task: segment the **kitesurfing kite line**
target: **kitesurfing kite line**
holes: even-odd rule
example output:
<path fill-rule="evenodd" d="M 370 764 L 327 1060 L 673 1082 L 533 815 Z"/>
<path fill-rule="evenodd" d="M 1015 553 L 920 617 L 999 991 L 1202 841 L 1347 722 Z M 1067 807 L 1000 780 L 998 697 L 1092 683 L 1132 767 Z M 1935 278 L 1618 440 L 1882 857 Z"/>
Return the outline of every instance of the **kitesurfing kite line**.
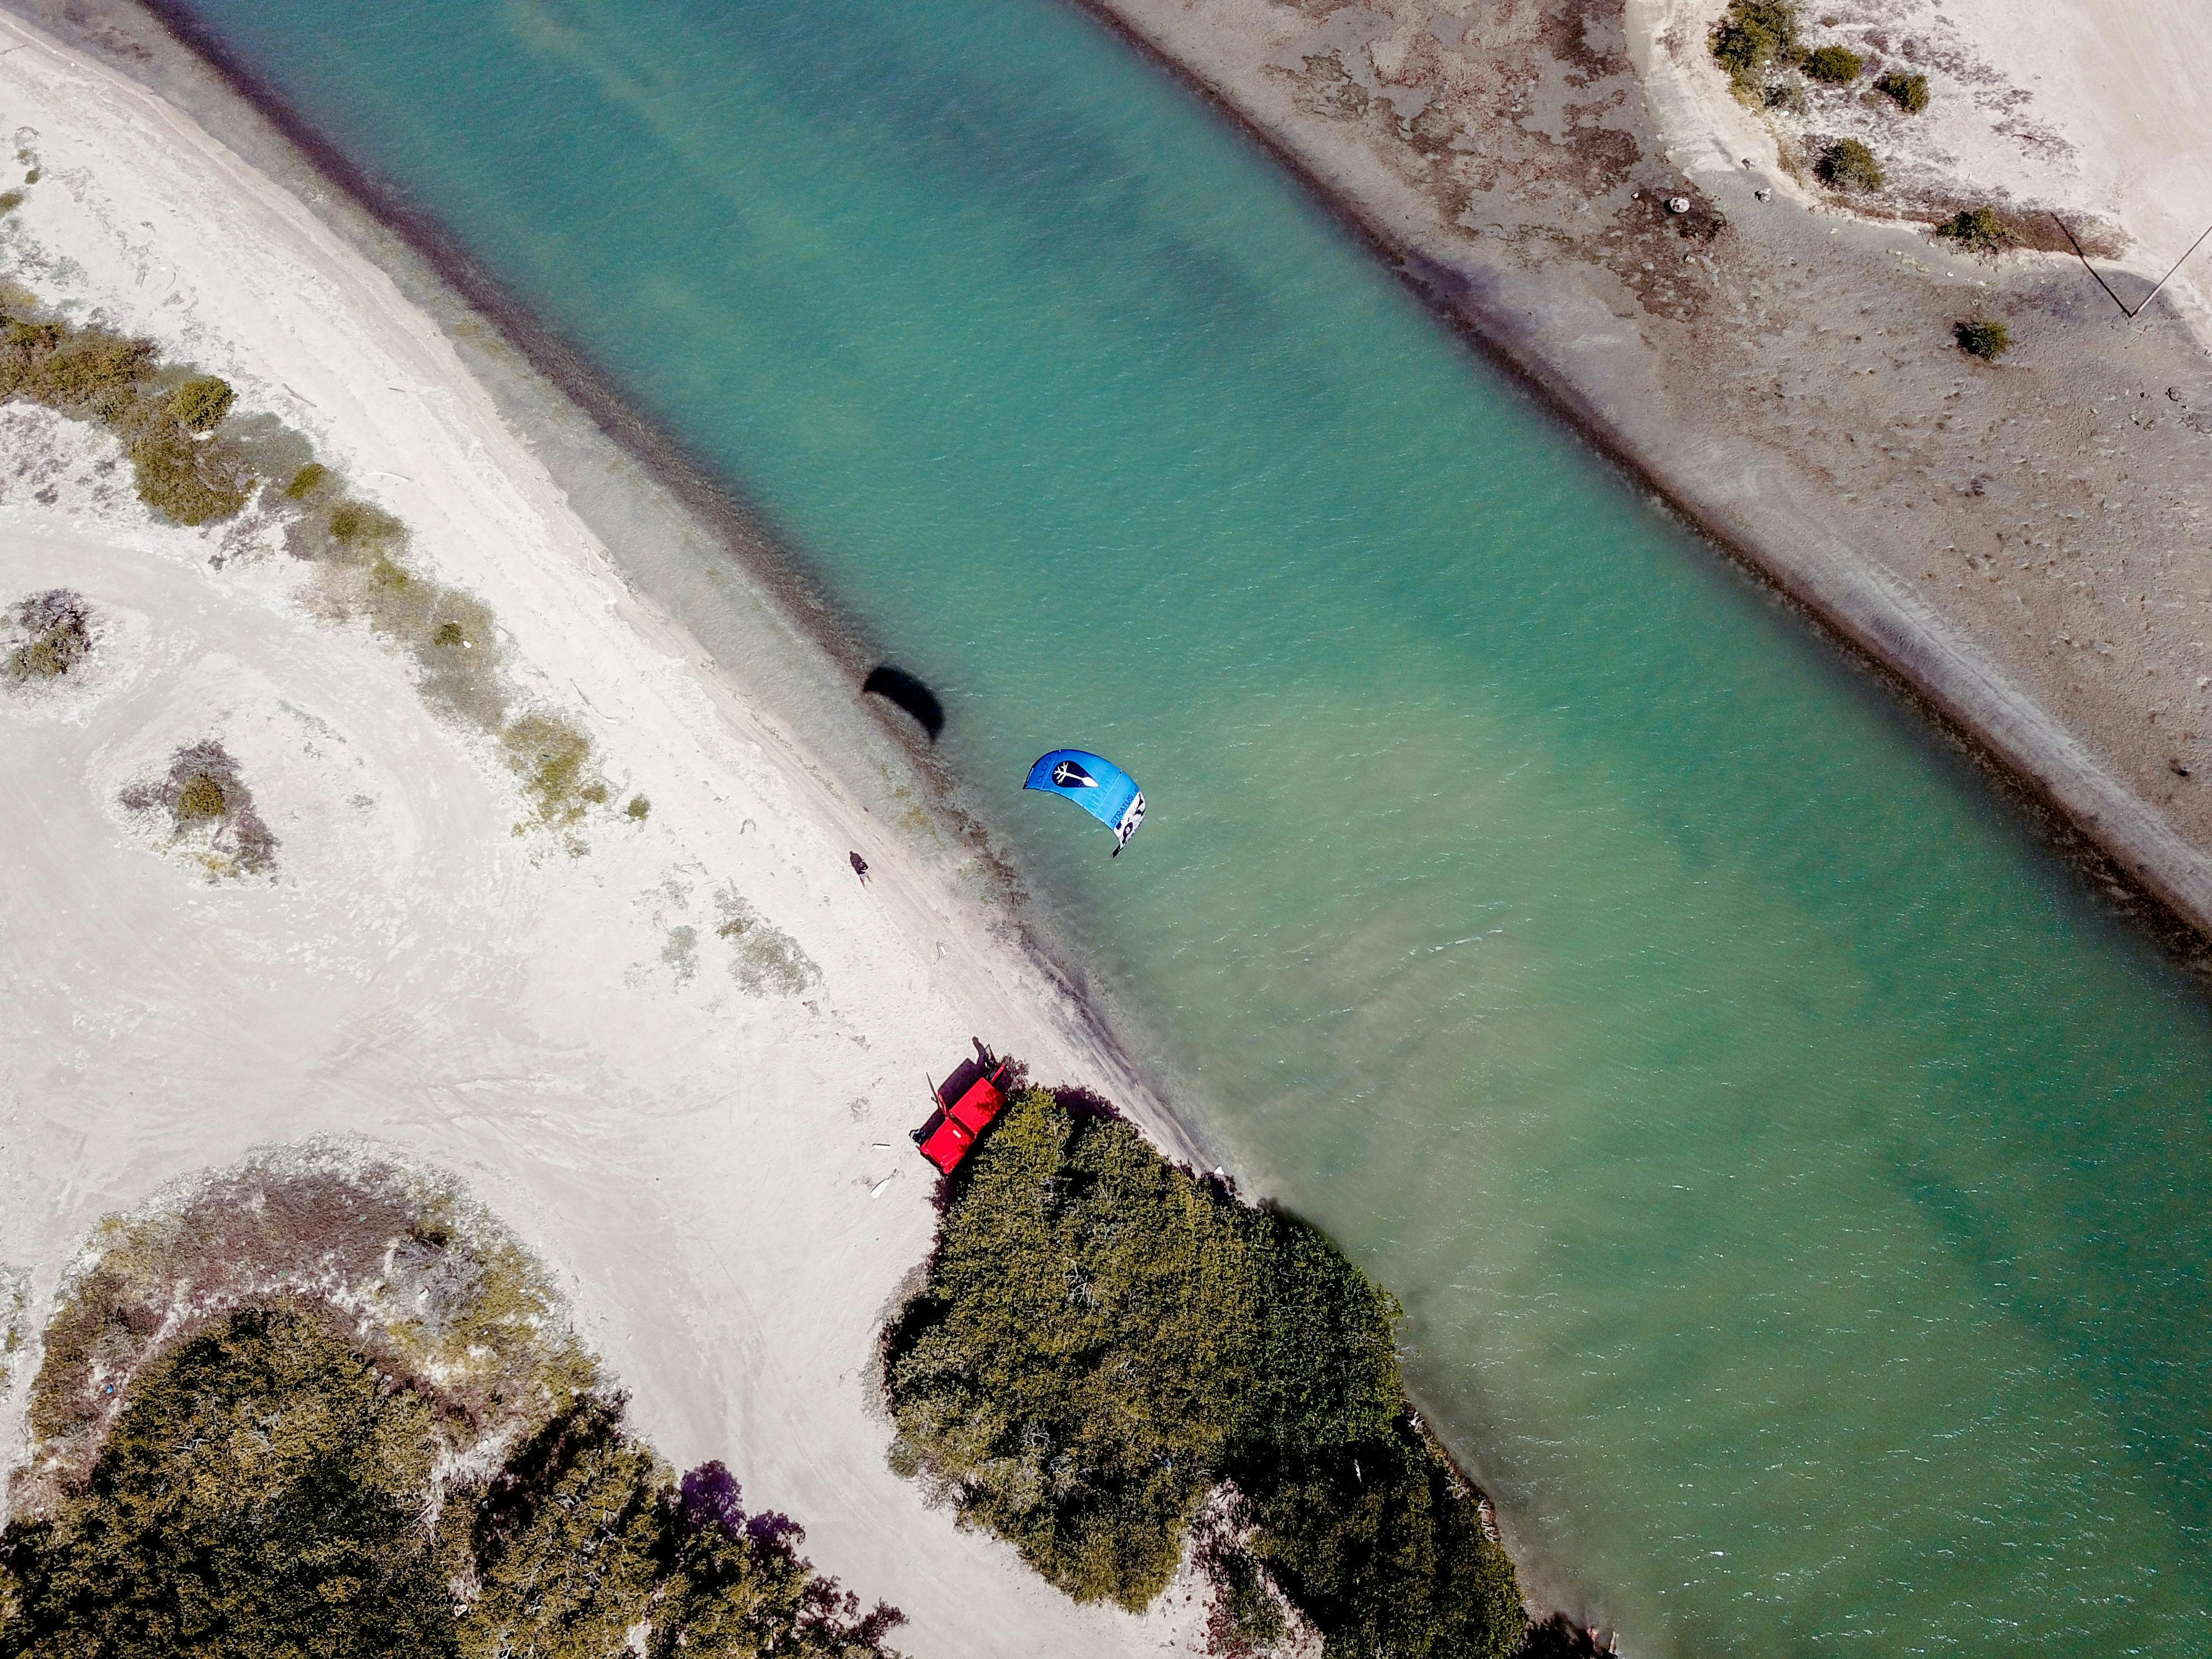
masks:
<path fill-rule="evenodd" d="M 1057 793 L 1074 802 L 1112 830 L 1117 842 L 1112 856 L 1117 856 L 1141 824 L 1146 809 L 1144 797 L 1135 781 L 1118 767 L 1095 754 L 1078 750 L 1057 750 L 1041 757 L 1030 769 L 1024 788 Z"/>

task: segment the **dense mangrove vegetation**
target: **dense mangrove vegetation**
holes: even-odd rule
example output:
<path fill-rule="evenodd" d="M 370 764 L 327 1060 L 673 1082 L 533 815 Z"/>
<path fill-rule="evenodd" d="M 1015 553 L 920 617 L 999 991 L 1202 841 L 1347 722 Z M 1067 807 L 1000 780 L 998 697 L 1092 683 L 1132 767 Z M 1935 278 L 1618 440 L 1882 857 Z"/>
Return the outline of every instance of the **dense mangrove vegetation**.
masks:
<path fill-rule="evenodd" d="M 894 1466 L 929 1483 L 964 1522 L 1005 1536 L 1037 1571 L 1077 1599 L 1146 1607 L 1173 1578 L 1202 1507 L 1224 1521 L 1207 1528 L 1198 1555 L 1213 1585 L 1218 1647 L 1250 1652 L 1286 1633 L 1285 1602 L 1319 1632 L 1329 1659 L 1510 1656 L 1529 1633 L 1511 1562 L 1486 1532 L 1479 1495 L 1468 1488 L 1407 1408 L 1392 1334 L 1400 1308 L 1311 1226 L 1272 1209 L 1255 1208 L 1163 1158 L 1127 1123 L 1032 1089 L 1014 1100 L 950 1192 L 927 1282 L 886 1334 L 886 1382 L 896 1425 Z"/>
<path fill-rule="evenodd" d="M 0 1538 L 0 1656 L 9 1659 L 888 1659 L 896 1609 L 863 1607 L 802 1556 L 803 1529 L 785 1515 L 745 1512 L 738 1484 L 719 1462 L 678 1476 L 625 1423 L 623 1401 L 571 1335 L 539 1267 L 486 1215 L 436 1182 L 404 1171 L 289 1154 L 220 1175 L 148 1217 L 106 1224 L 49 1323 L 32 1401 L 33 1462 L 15 1478 L 13 1516 Z"/>

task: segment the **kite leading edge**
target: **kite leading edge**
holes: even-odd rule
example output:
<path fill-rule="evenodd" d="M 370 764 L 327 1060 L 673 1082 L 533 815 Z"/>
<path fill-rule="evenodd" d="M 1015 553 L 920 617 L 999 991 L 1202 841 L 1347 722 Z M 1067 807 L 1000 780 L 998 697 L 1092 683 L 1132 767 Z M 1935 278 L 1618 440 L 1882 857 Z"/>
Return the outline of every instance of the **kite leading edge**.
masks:
<path fill-rule="evenodd" d="M 1129 774 L 1092 752 L 1069 749 L 1054 750 L 1040 757 L 1030 769 L 1024 788 L 1059 794 L 1074 802 L 1114 832 L 1116 842 L 1113 856 L 1117 856 L 1142 823 L 1146 806 L 1142 792 Z"/>

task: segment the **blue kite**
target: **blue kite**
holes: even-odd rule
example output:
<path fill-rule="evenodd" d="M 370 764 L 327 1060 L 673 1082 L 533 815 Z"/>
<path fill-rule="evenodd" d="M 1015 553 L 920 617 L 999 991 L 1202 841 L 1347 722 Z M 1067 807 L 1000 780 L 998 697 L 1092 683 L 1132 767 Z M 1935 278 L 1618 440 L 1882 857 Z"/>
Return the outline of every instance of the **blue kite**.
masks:
<path fill-rule="evenodd" d="M 1040 757 L 1030 769 L 1024 788 L 1059 794 L 1074 802 L 1114 832 L 1117 842 L 1112 856 L 1117 856 L 1141 824 L 1146 809 L 1144 796 L 1134 780 L 1121 769 L 1094 753 L 1076 750 L 1056 750 Z"/>

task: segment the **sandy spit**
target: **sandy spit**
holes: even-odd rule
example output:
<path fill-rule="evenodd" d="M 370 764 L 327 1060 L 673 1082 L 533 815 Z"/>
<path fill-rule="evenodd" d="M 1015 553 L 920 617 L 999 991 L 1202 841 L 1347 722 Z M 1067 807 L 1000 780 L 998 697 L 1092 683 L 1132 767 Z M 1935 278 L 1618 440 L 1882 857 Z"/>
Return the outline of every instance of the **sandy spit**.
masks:
<path fill-rule="evenodd" d="M 1987 198 L 2029 213 L 2055 206 L 2120 248 L 2105 275 L 2130 303 L 2142 299 L 2212 211 L 2200 166 L 2180 194 L 2145 185 L 2212 148 L 2212 102 L 2185 82 L 2186 48 L 2205 27 L 2150 0 L 2045 6 L 2033 30 L 2013 30 L 2008 7 L 1865 0 L 1805 9 L 1878 64 L 1929 70 L 1941 119 L 1919 127 L 1864 88 L 1815 95 L 1808 132 L 1873 132 L 1894 177 L 1887 195 L 1845 202 L 1811 180 L 1803 133 L 1785 133 L 1732 102 L 1704 44 L 1723 0 L 1546 0 L 1497 8 L 1465 0 L 1077 0 L 1215 102 L 1302 178 L 1414 287 L 1592 442 L 1850 647 L 1953 736 L 2119 902 L 2194 958 L 2212 931 L 2212 365 L 2198 333 L 2203 278 L 2191 270 L 2132 321 L 2074 258 L 2024 252 L 1992 264 L 1960 257 L 1911 216 Z M 2015 349 L 1996 368 L 1964 357 L 1952 326 L 1978 313 L 2008 320 Z"/>
<path fill-rule="evenodd" d="M 45 694 L 0 696 L 0 795 L 9 803 L 0 929 L 0 1279 L 27 1285 L 33 1324 L 89 1226 L 184 1174 L 308 1135 L 351 1135 L 457 1173 L 551 1264 L 645 1431 L 678 1466 L 720 1455 L 740 1473 L 749 1503 L 800 1517 L 817 1565 L 910 1615 L 899 1644 L 917 1655 L 1114 1655 L 1190 1650 L 1196 1613 L 1182 1585 L 1147 1619 L 1070 1604 L 994 1540 L 962 1533 L 890 1472 L 871 1370 L 875 1331 L 933 1235 L 929 1174 L 907 1140 L 927 1088 L 979 1035 L 1036 1070 L 1129 1101 L 1165 1146 L 1193 1150 L 1062 981 L 1026 951 L 966 835 L 886 820 L 932 798 L 902 749 L 837 690 L 842 670 L 730 560 L 724 530 L 702 525 L 374 226 L 326 195 L 276 136 L 128 13 L 77 15 L 102 52 L 0 15 L 0 115 L 40 170 L 0 253 L 44 298 L 139 333 L 238 387 L 241 410 L 276 413 L 412 530 L 415 562 L 493 609 L 526 693 L 586 727 L 617 797 L 581 826 L 582 853 L 537 827 L 490 745 L 428 713 L 403 662 L 361 629 L 316 619 L 298 566 L 250 530 L 164 528 L 133 500 L 112 439 L 21 404 L 0 412 L 0 598 L 66 585 L 92 601 L 98 647 L 89 670 Z M 184 745 L 216 738 L 235 760 L 278 844 L 272 873 L 222 878 L 118 799 Z M 20 1455 L 28 1363 L 9 1375 L 0 1460 Z M 220 115 L 224 140 L 138 76 Z"/>

